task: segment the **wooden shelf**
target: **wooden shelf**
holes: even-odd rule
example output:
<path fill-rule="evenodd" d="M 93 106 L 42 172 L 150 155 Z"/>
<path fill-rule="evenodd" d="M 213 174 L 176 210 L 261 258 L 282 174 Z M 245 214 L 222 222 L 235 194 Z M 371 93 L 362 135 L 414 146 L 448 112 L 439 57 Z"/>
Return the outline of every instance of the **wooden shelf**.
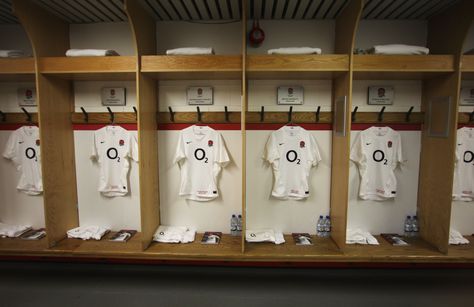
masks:
<path fill-rule="evenodd" d="M 125 242 L 111 242 L 107 240 L 112 236 L 112 231 L 99 241 L 93 240 L 81 241 L 81 244 L 74 249 L 73 254 L 107 254 L 112 255 L 116 254 L 119 255 L 136 254 L 142 251 L 141 233 L 136 233 L 129 241 Z M 79 240 L 77 239 L 66 239 L 69 240 Z"/>
<path fill-rule="evenodd" d="M 207 244 L 200 244 L 203 234 L 198 232 L 194 242 L 185 244 L 174 244 L 153 242 L 150 246 L 144 253 L 146 255 L 154 255 L 160 258 L 212 258 L 237 259 L 242 257 L 241 248 L 241 244 L 242 240 L 240 236 L 233 236 L 223 233 L 220 244 L 215 245 Z"/>
<path fill-rule="evenodd" d="M 39 71 L 41 74 L 73 80 L 135 80 L 136 76 L 137 66 L 136 56 L 111 56 L 109 57 L 47 57 L 39 58 L 38 63 Z"/>
<path fill-rule="evenodd" d="M 22 113 L 4 113 L 5 115 L 5 121 L 0 121 L 0 125 L 5 124 L 25 124 L 23 125 L 32 124 L 37 124 L 38 122 L 38 117 L 37 113 L 28 113 L 31 115 L 32 121 L 30 124 L 29 121 L 28 123 L 26 114 Z"/>
<path fill-rule="evenodd" d="M 448 55 L 354 55 L 354 60 L 353 67 L 354 73 L 353 75 L 354 79 L 362 79 L 366 80 L 377 79 L 422 79 L 431 78 L 437 75 L 447 73 L 454 72 L 454 56 Z"/>
<path fill-rule="evenodd" d="M 472 259 L 474 256 L 474 236 L 465 236 L 465 238 L 469 240 L 471 244 L 461 245 L 449 245 L 448 251 L 448 255 L 451 257 L 456 257 L 454 258 L 459 259 L 459 261 Z"/>
<path fill-rule="evenodd" d="M 45 237 L 39 240 L 25 240 L 18 238 L 0 238 L 0 253 L 21 253 L 40 252 L 46 250 L 48 247 L 47 239 Z"/>
<path fill-rule="evenodd" d="M 346 55 L 247 55 L 247 75 L 248 79 L 332 79 L 349 70 L 349 57 Z"/>
<path fill-rule="evenodd" d="M 142 56 L 141 63 L 141 72 L 148 73 L 156 79 L 163 80 L 210 79 L 240 79 L 242 75 L 242 56 L 236 56 L 210 55 L 188 56 L 178 56 L 157 55 L 153 56 Z"/>
<path fill-rule="evenodd" d="M 28 58 L 0 58 L 0 81 L 35 81 L 35 67 L 34 58 L 30 57 Z"/>
<path fill-rule="evenodd" d="M 473 80 L 474 78 L 474 55 L 463 55 L 461 59 L 461 66 L 462 78 L 468 80 Z"/>
<path fill-rule="evenodd" d="M 305 258 L 309 259 L 317 257 L 320 260 L 338 257 L 342 256 L 342 253 L 331 238 L 321 238 L 316 236 L 312 236 L 313 241 L 313 245 L 306 246 L 296 245 L 291 235 L 284 235 L 286 243 L 278 245 L 271 243 L 250 243 L 246 242 L 245 249 L 245 255 L 251 258 L 260 259 L 276 259 L 274 260 L 282 259 L 295 258 L 304 261 Z"/>

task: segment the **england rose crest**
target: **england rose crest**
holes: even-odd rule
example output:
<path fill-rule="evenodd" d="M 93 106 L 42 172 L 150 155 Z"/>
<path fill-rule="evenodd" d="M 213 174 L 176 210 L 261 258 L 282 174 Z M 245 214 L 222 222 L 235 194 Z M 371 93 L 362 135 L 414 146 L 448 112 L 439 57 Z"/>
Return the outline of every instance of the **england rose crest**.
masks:
<path fill-rule="evenodd" d="M 388 141 L 388 145 L 387 143 L 389 149 L 390 148 L 392 147 L 392 141 Z"/>
<path fill-rule="evenodd" d="M 119 145 L 122 146 L 124 145 L 124 140 L 121 139 L 119 142 Z"/>
<path fill-rule="evenodd" d="M 304 141 L 300 141 L 300 148 L 304 148 L 305 146 L 305 142 Z"/>
<path fill-rule="evenodd" d="M 36 141 L 36 145 L 39 146 L 40 146 L 40 141 L 38 138 Z"/>
<path fill-rule="evenodd" d="M 213 146 L 213 141 L 211 140 L 208 141 L 208 146 L 211 147 Z"/>

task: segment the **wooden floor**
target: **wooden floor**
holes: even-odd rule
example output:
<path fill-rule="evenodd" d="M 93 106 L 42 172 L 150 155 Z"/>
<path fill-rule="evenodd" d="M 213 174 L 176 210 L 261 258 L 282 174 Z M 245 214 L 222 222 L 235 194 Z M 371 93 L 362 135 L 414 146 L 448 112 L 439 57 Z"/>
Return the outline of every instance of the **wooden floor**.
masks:
<path fill-rule="evenodd" d="M 142 251 L 142 236 L 139 232 L 127 242 L 111 242 L 107 239 L 113 234 L 109 233 L 100 241 L 91 240 L 85 241 L 78 239 L 64 239 L 52 248 L 47 248 L 47 238 L 36 241 L 6 238 L 0 240 L 0 255 L 35 256 L 56 256 L 78 258 L 116 258 L 154 260 L 174 260 L 221 261 L 256 261 L 279 262 L 283 261 L 298 262 L 364 262 L 393 263 L 474 263 L 474 236 L 465 237 L 473 244 L 454 246 L 450 246 L 448 254 L 444 254 L 440 252 L 426 242 L 419 238 L 408 238 L 409 246 L 393 246 L 381 237 L 376 235 L 380 245 L 347 245 L 343 250 L 339 249 L 331 238 L 321 238 L 313 236 L 313 245 L 307 246 L 296 245 L 290 235 L 285 235 L 286 243 L 279 245 L 271 243 L 245 243 L 245 253 L 242 253 L 241 236 L 223 235 L 220 244 L 214 245 L 200 244 L 203 233 L 198 233 L 194 242 L 186 244 L 170 244 L 153 242 L 146 250 Z"/>

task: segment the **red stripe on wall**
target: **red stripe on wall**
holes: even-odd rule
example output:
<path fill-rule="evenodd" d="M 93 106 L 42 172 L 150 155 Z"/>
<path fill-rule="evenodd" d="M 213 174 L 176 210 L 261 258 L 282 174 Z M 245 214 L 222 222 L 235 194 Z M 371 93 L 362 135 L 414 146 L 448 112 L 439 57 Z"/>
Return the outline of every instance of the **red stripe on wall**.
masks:
<path fill-rule="evenodd" d="M 458 129 L 461 128 L 466 127 L 470 128 L 474 128 L 474 124 L 458 124 Z"/>
<path fill-rule="evenodd" d="M 258 123 L 248 123 L 250 124 L 246 124 L 246 129 L 249 130 L 277 130 L 284 126 L 286 124 L 280 124 Z M 313 124 L 297 124 L 297 126 L 299 126 L 307 130 L 332 130 L 332 124 L 326 124 L 328 123 L 320 124 L 315 123 Z"/>
<path fill-rule="evenodd" d="M 353 123 L 351 126 L 351 130 L 355 131 L 369 129 L 367 128 L 374 127 L 389 127 L 397 131 L 420 131 L 421 129 L 421 124 L 373 124 Z"/>
<path fill-rule="evenodd" d="M 208 126 L 216 130 L 241 130 L 241 126 L 240 123 L 225 123 L 221 124 L 205 124 L 205 126 Z M 168 124 L 158 124 L 158 130 L 181 130 L 191 126 L 195 124 L 181 123 L 170 123 Z"/>
<path fill-rule="evenodd" d="M 1 124 L 0 126 L 0 130 L 8 131 L 12 130 L 10 131 L 16 130 L 23 126 L 25 126 L 25 124 Z M 35 126 L 37 126 L 36 124 Z"/>
<path fill-rule="evenodd" d="M 102 128 L 108 125 L 109 124 L 73 124 L 73 130 L 86 130 L 86 131 L 90 130 L 94 130 L 94 131 Z M 132 130 L 137 130 L 137 124 L 117 124 L 117 126 L 121 126 L 123 129 L 134 131 Z"/>

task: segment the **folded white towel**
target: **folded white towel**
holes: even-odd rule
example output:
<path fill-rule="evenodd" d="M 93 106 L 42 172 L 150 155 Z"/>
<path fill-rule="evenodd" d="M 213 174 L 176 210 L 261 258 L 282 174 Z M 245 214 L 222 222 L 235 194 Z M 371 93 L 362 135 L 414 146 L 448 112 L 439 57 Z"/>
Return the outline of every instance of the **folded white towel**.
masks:
<path fill-rule="evenodd" d="M 69 57 L 94 56 L 116 56 L 120 55 L 114 50 L 108 49 L 70 49 L 66 51 L 66 56 Z"/>
<path fill-rule="evenodd" d="M 346 239 L 346 243 L 349 244 L 362 244 L 367 245 L 365 244 L 374 245 L 379 245 L 377 239 L 368 232 L 360 229 L 349 229 L 347 230 Z"/>
<path fill-rule="evenodd" d="M 91 240 L 89 239 L 100 240 L 109 230 L 109 229 L 99 226 L 81 226 L 67 231 L 67 234 L 68 238 L 75 238 L 85 240 Z"/>
<path fill-rule="evenodd" d="M 195 239 L 196 230 L 194 229 L 183 226 L 165 226 L 161 225 L 155 233 L 152 239 L 157 242 L 168 243 L 189 243 L 194 241 Z"/>
<path fill-rule="evenodd" d="M 25 55 L 23 51 L 21 50 L 0 50 L 0 56 L 1 58 L 14 57 L 24 57 Z"/>
<path fill-rule="evenodd" d="M 450 230 L 449 240 L 449 244 L 453 245 L 468 244 L 470 243 L 469 240 L 468 240 L 461 235 L 461 233 L 456 230 Z"/>
<path fill-rule="evenodd" d="M 187 47 L 183 48 L 179 48 L 166 50 L 166 55 L 210 55 L 214 54 L 214 52 L 213 48 L 209 47 L 204 47 L 206 48 L 200 47 Z"/>
<path fill-rule="evenodd" d="M 272 229 L 261 229 L 259 230 L 247 230 L 246 233 L 246 241 L 249 242 L 271 242 L 276 244 L 280 244 L 285 243 L 283 233 L 279 232 L 276 232 Z"/>
<path fill-rule="evenodd" d="M 303 47 L 290 47 L 286 48 L 282 48 L 270 49 L 268 50 L 268 54 L 321 54 L 322 52 L 323 51 L 319 48 Z"/>
<path fill-rule="evenodd" d="M 390 44 L 388 45 L 377 45 L 373 47 L 370 51 L 375 54 L 398 55 L 425 55 L 429 54 L 429 49 L 425 47 L 419 46 L 415 46 L 399 44 Z"/>
<path fill-rule="evenodd" d="M 31 229 L 31 226 L 27 225 L 11 225 L 3 223 L 0 222 L 0 237 L 8 237 L 13 238 L 18 237 L 27 231 Z"/>

